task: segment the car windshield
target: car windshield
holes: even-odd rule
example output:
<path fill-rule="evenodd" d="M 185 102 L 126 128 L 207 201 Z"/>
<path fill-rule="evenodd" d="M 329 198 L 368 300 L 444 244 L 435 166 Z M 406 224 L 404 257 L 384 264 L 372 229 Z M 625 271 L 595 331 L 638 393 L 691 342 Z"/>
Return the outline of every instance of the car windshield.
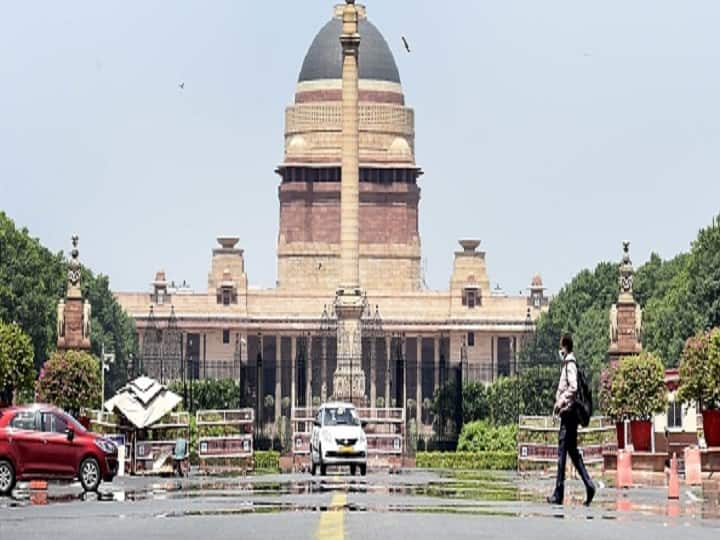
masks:
<path fill-rule="evenodd" d="M 325 408 L 323 425 L 328 426 L 345 425 L 356 426 L 360 426 L 360 421 L 355 410 L 348 408 L 339 407 L 335 408 Z"/>

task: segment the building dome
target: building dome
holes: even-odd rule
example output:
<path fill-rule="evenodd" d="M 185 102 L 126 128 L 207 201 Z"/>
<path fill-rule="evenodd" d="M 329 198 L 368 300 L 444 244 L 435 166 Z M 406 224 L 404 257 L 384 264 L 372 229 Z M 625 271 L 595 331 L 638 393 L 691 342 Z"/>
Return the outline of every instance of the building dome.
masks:
<path fill-rule="evenodd" d="M 299 77 L 298 83 L 323 80 L 341 79 L 342 71 L 342 50 L 339 38 L 342 33 L 342 21 L 338 16 L 338 10 L 336 10 L 336 16 L 323 27 L 314 39 L 305 57 Z M 359 71 L 360 79 L 390 82 L 399 84 L 401 82 L 396 62 L 388 44 L 377 28 L 363 16 L 365 10 L 361 10 L 359 24 L 359 33 L 361 37 L 359 56 Z"/>

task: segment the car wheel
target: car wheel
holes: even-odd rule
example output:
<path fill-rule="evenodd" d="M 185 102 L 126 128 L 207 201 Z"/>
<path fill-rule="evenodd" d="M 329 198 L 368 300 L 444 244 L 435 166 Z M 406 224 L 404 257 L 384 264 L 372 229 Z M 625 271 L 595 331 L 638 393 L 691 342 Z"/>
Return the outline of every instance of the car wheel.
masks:
<path fill-rule="evenodd" d="M 8 496 L 12 493 L 12 489 L 14 488 L 16 479 L 14 467 L 12 465 L 9 461 L 4 459 L 0 461 L 0 496 Z"/>
<path fill-rule="evenodd" d="M 360 472 L 361 476 L 366 476 L 367 470 L 367 465 L 365 464 L 361 464 L 360 467 Z"/>
<path fill-rule="evenodd" d="M 326 476 L 327 474 L 327 466 L 323 464 L 321 464 L 320 467 L 320 472 L 321 476 Z"/>
<path fill-rule="evenodd" d="M 313 461 L 311 464 L 311 475 L 314 476 L 316 475 L 317 471 L 317 466 Z"/>
<path fill-rule="evenodd" d="M 350 466 L 350 474 L 353 476 L 355 476 L 357 471 L 356 464 L 355 466 L 354 464 Z"/>
<path fill-rule="evenodd" d="M 101 473 L 98 461 L 92 457 L 88 457 L 81 462 L 79 475 L 80 481 L 84 490 L 90 492 L 97 491 L 101 480 Z"/>

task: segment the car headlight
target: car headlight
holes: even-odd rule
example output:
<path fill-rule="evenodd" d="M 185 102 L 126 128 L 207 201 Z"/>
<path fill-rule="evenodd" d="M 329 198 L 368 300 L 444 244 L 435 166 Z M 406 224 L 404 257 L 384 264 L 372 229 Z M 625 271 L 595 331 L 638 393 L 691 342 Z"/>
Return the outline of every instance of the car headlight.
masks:
<path fill-rule="evenodd" d="M 328 444 L 332 444 L 333 440 L 329 431 L 330 430 L 323 430 L 321 433 L 321 437 L 322 441 Z"/>
<path fill-rule="evenodd" d="M 117 449 L 116 445 L 111 441 L 104 439 L 95 439 L 95 443 L 97 447 L 101 449 L 104 453 L 109 454 L 114 454 Z"/>

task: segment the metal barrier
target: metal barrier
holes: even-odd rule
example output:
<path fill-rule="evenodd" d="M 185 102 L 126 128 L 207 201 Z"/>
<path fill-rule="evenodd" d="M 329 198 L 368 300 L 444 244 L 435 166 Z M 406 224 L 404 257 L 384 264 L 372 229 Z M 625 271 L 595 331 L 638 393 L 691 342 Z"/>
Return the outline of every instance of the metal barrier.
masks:
<path fill-rule="evenodd" d="M 138 475 L 173 474 L 173 456 L 177 439 L 182 438 L 189 442 L 190 436 L 190 415 L 186 412 L 171 413 L 160 422 L 152 425 L 147 431 L 147 439 L 141 440 L 136 436 L 134 447 L 132 473 Z"/>
<path fill-rule="evenodd" d="M 404 409 L 398 408 L 357 408 L 358 415 L 365 426 L 364 430 L 367 436 L 368 456 L 368 467 L 397 469 L 401 468 L 405 448 L 404 444 L 405 436 L 405 418 Z M 310 442 L 314 420 L 319 410 L 315 408 L 293 408 L 291 415 L 293 469 L 298 470 L 309 470 L 311 460 L 310 453 Z"/>
<path fill-rule="evenodd" d="M 196 413 L 196 424 L 198 432 L 197 450 L 200 470 L 205 473 L 232 470 L 239 470 L 246 471 L 253 468 L 254 438 L 253 434 L 254 418 L 254 411 L 249 408 L 239 410 L 201 410 Z"/>
<path fill-rule="evenodd" d="M 518 434 L 518 469 L 521 471 L 539 469 L 549 469 L 556 466 L 558 455 L 558 442 L 557 438 L 560 425 L 559 418 L 544 416 L 520 416 Z M 613 451 L 617 448 L 616 439 L 615 424 L 605 417 L 593 417 L 588 427 L 580 427 L 578 431 L 578 446 L 586 465 L 602 465 L 604 452 Z"/>

